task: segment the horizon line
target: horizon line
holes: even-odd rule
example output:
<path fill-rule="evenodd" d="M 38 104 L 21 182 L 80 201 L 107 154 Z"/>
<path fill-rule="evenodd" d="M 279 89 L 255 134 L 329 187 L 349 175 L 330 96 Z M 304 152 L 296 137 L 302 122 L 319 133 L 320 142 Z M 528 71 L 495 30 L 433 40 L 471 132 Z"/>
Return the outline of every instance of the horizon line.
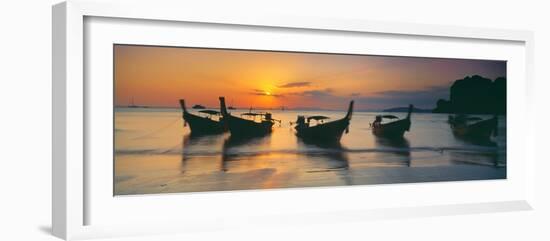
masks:
<path fill-rule="evenodd" d="M 181 109 L 181 106 L 156 106 L 138 105 L 134 106 L 122 105 L 115 105 L 114 108 L 141 108 L 145 109 L 149 108 L 164 109 Z M 321 111 L 348 111 L 343 109 L 328 109 L 309 107 L 287 108 L 285 106 L 285 110 L 295 110 L 310 111 L 314 110 Z M 394 107 L 374 109 L 357 109 L 353 111 L 363 111 L 361 112 L 370 111 L 381 111 L 398 108 L 408 108 L 408 106 L 398 106 Z M 268 108 L 262 107 L 264 108 L 251 108 L 254 110 L 281 110 L 281 108 Z M 429 108 L 420 108 L 415 106 L 414 108 L 422 110 L 433 110 L 437 107 Z M 251 109 L 250 107 L 248 108 L 234 107 L 235 109 L 240 110 L 247 110 Z M 219 107 L 205 107 L 204 109 L 219 109 Z M 193 108 L 187 108 L 193 110 Z M 200 108 L 196 110 L 201 110 Z"/>

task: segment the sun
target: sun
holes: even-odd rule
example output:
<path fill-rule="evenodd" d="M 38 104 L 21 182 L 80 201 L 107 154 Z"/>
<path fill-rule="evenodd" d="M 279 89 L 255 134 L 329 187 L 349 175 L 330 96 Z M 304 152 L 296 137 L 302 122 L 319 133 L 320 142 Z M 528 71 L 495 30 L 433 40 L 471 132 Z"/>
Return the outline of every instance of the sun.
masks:
<path fill-rule="evenodd" d="M 264 94 L 268 96 L 271 96 L 273 94 L 269 91 L 264 91 Z"/>

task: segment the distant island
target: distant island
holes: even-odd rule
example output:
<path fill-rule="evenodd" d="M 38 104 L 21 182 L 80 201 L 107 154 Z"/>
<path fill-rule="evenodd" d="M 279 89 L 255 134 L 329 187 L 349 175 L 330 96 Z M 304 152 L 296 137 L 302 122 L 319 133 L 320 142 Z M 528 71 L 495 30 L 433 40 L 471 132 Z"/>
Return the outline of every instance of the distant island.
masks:
<path fill-rule="evenodd" d="M 408 112 L 409 107 L 394 107 L 396 108 L 392 108 L 381 110 L 384 112 Z M 413 112 L 416 113 L 432 113 L 432 110 L 430 109 L 421 109 L 414 107 L 413 108 Z"/>
<path fill-rule="evenodd" d="M 506 77 L 500 77 L 492 81 L 493 80 L 477 75 L 473 76 L 469 76 L 455 81 L 450 88 L 450 100 L 440 99 L 437 102 L 437 106 L 433 111 L 433 113 L 453 113 L 476 114 L 506 114 Z"/>

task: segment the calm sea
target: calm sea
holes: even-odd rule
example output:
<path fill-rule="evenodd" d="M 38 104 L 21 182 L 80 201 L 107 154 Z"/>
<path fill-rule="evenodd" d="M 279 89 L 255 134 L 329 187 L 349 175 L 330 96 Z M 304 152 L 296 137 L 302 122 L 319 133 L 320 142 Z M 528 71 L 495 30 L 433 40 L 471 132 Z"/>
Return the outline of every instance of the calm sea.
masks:
<path fill-rule="evenodd" d="M 379 112 L 354 112 L 348 134 L 343 135 L 340 147 L 321 147 L 303 143 L 295 135 L 289 123 L 296 120 L 297 115 L 324 115 L 336 119 L 342 118 L 346 113 L 338 111 L 271 111 L 274 118 L 282 120 L 282 125 L 276 124 L 271 135 L 238 143 L 231 141 L 229 133 L 196 138 L 189 135 L 189 127 L 184 127 L 180 109 L 132 108 L 117 108 L 115 112 L 115 195 L 256 189 L 401 183 L 498 179 L 506 178 L 506 117 L 499 117 L 498 134 L 491 143 L 473 143 L 454 137 L 447 122 L 447 114 L 413 113 L 411 131 L 405 133 L 404 141 L 389 141 L 372 136 L 369 124 Z M 234 109 L 233 114 L 237 115 L 243 111 Z M 406 113 L 393 113 L 401 118 Z M 479 115 L 484 118 L 491 117 Z"/>

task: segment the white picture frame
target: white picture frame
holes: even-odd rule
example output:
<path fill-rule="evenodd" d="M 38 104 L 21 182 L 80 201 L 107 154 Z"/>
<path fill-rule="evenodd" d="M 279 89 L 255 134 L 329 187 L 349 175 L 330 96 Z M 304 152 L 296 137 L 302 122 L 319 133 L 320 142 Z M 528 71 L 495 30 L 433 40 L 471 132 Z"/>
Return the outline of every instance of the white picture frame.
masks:
<path fill-rule="evenodd" d="M 106 2 L 73 0 L 53 6 L 53 151 L 53 195 L 52 227 L 54 235 L 64 239 L 73 239 L 148 234 L 184 232 L 243 225 L 292 225 L 293 222 L 305 222 L 318 223 L 330 216 L 330 222 L 387 218 L 414 217 L 532 209 L 534 195 L 534 182 L 535 166 L 533 125 L 528 125 L 522 132 L 522 138 L 515 147 L 512 158 L 522 158 L 520 165 L 508 165 L 519 174 L 506 182 L 473 181 L 466 183 L 443 183 L 422 185 L 412 184 L 386 185 L 371 187 L 324 188 L 262 191 L 217 192 L 197 195 L 155 195 L 144 197 L 132 197 L 131 202 L 124 202 L 125 210 L 117 214 L 112 209 L 123 205 L 96 201 L 90 183 L 97 179 L 90 179 L 86 172 L 93 166 L 86 159 L 90 154 L 90 146 L 86 139 L 90 107 L 86 95 L 86 89 L 92 88 L 85 83 L 86 56 L 85 19 L 100 18 L 111 18 L 135 21 L 179 24 L 207 24 L 222 25 L 226 28 L 239 27 L 251 27 L 261 30 L 266 29 L 312 31 L 320 33 L 364 33 L 390 35 L 397 38 L 418 37 L 432 39 L 450 39 L 459 41 L 480 41 L 489 44 L 499 42 L 519 46 L 520 55 L 519 70 L 514 76 L 521 76 L 514 81 L 516 88 L 509 90 L 515 98 L 508 103 L 514 110 L 514 122 L 531 123 L 524 116 L 530 116 L 530 100 L 528 95 L 531 91 L 533 67 L 533 34 L 528 31 L 488 29 L 402 23 L 376 22 L 346 19 L 329 19 L 257 14 L 241 15 L 221 14 L 209 14 L 207 10 L 190 8 L 186 3 L 157 1 L 129 3 L 122 1 L 112 1 Z M 307 209 L 284 212 L 292 207 L 283 202 L 282 206 L 255 216 L 250 213 L 241 213 L 238 205 L 234 212 L 214 214 L 193 206 L 194 211 L 188 218 L 199 221 L 185 223 L 177 214 L 185 210 L 174 210 L 172 217 L 165 213 L 156 217 L 151 212 L 143 213 L 155 223 L 137 221 L 120 223 L 90 223 L 90 216 L 113 215 L 113 221 L 124 214 L 147 206 L 154 207 L 160 203 L 177 205 L 188 200 L 190 205 L 211 203 L 221 199 L 237 203 L 245 199 L 254 199 L 260 202 L 268 202 L 307 192 L 308 197 L 321 199 L 329 195 L 348 195 L 352 193 L 390 195 L 406 188 L 412 193 L 422 191 L 430 197 L 433 193 L 455 188 L 462 189 L 473 187 L 479 192 L 501 188 L 502 192 L 493 198 L 471 197 L 453 200 L 452 194 L 447 200 L 437 203 L 416 201 L 381 204 L 375 208 L 361 208 L 360 202 L 351 202 L 348 208 L 342 209 L 320 205 L 312 205 Z M 90 209 L 90 202 L 103 203 Z M 308 204 L 297 202 L 297 206 Z M 253 224 L 248 219 L 256 220 Z"/>

